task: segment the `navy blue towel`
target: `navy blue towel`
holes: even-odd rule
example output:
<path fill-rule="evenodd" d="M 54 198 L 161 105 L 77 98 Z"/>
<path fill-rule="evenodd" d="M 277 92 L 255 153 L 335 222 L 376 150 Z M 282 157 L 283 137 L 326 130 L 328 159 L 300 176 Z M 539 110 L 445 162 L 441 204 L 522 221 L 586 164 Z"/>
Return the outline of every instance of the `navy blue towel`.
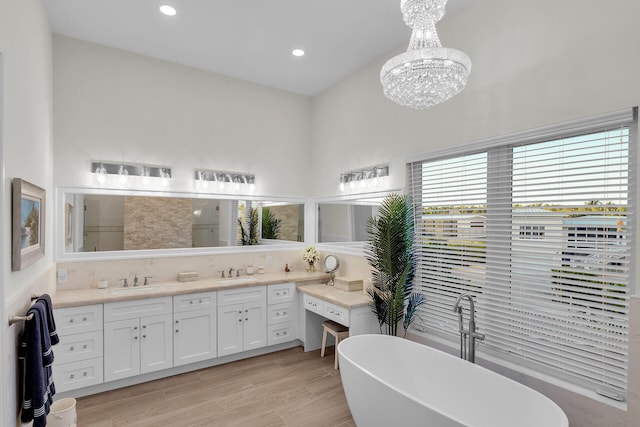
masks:
<path fill-rule="evenodd" d="M 50 298 L 47 294 L 36 301 L 34 305 L 27 311 L 27 315 L 33 315 L 32 319 L 27 321 L 22 334 L 19 351 L 19 359 L 24 360 L 24 392 L 21 416 L 21 421 L 25 423 L 33 420 L 33 427 L 41 427 L 46 426 L 46 418 L 55 393 L 55 388 L 52 378 L 52 365 L 54 357 L 51 345 L 59 342 L 55 327 Z"/>

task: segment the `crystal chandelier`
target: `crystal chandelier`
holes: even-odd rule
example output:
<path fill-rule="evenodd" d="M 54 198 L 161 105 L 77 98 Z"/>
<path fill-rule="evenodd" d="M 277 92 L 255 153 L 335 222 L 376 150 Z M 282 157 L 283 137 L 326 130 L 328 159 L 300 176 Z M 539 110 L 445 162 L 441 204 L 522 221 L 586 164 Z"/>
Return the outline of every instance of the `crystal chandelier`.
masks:
<path fill-rule="evenodd" d="M 405 23 L 412 28 L 412 34 L 407 51 L 388 60 L 381 69 L 380 77 L 385 96 L 399 104 L 417 109 L 425 109 L 443 102 L 464 90 L 471 67 L 471 62 L 467 55 L 460 51 L 443 47 L 437 34 L 435 24 L 444 16 L 446 0 L 401 0 L 401 9 Z"/>

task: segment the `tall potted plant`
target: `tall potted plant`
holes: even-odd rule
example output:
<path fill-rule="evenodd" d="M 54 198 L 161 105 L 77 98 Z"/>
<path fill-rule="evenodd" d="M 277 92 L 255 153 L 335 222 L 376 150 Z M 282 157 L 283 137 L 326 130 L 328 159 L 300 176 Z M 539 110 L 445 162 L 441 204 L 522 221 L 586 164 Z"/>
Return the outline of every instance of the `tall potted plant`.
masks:
<path fill-rule="evenodd" d="M 365 250 L 365 256 L 372 270 L 372 286 L 368 291 L 372 299 L 372 310 L 376 315 L 382 333 L 386 333 L 390 335 L 398 335 L 398 325 L 402 322 L 405 335 L 416 314 L 416 309 L 425 302 L 423 294 L 413 292 L 413 282 L 416 265 L 416 260 L 413 247 L 414 243 L 414 220 L 411 197 L 405 195 L 388 195 L 383 201 L 380 207 L 378 217 L 370 217 L 367 224 L 368 241 Z"/>

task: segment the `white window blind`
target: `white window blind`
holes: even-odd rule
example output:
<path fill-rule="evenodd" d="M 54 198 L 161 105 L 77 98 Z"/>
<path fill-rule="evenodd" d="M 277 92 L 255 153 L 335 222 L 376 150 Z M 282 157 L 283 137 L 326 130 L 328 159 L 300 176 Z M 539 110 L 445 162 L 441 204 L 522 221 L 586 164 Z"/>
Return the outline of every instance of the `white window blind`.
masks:
<path fill-rule="evenodd" d="M 416 329 L 457 339 L 458 323 L 452 308 L 459 293 L 474 294 L 478 327 L 486 336 L 479 350 L 595 390 L 604 388 L 624 396 L 627 385 L 628 297 L 631 292 L 635 234 L 633 198 L 637 115 L 634 109 L 598 128 L 588 120 L 578 129 L 574 124 L 543 129 L 538 139 L 532 131 L 522 138 L 502 138 L 497 143 L 468 146 L 468 151 L 419 160 L 408 164 L 410 190 L 416 205 L 416 231 L 418 263 L 414 287 L 426 295 L 427 303 L 420 308 Z"/>

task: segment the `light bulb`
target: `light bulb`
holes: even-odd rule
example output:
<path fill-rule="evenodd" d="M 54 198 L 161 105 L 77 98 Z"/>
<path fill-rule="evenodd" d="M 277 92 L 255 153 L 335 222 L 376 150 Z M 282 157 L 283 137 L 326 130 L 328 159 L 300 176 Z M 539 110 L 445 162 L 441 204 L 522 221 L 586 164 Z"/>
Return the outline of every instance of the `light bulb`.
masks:
<path fill-rule="evenodd" d="M 98 183 L 103 185 L 106 181 L 107 176 L 107 172 L 103 164 L 101 164 L 96 168 L 95 173 L 95 177 Z"/>
<path fill-rule="evenodd" d="M 122 165 L 120 165 L 120 167 L 118 171 L 118 182 L 121 186 L 125 186 L 128 184 L 129 178 L 129 173 L 127 169 Z"/>
<path fill-rule="evenodd" d="M 143 166 L 142 169 L 141 178 L 142 176 L 142 183 L 143 187 L 148 187 L 150 183 L 150 172 L 149 168 Z"/>
<path fill-rule="evenodd" d="M 170 179 L 170 175 L 163 167 L 160 171 L 160 186 L 163 188 L 167 188 L 169 185 Z"/>
<path fill-rule="evenodd" d="M 169 5 L 164 4 L 159 7 L 159 9 L 164 15 L 171 16 L 175 16 L 177 12 L 175 8 Z"/>

